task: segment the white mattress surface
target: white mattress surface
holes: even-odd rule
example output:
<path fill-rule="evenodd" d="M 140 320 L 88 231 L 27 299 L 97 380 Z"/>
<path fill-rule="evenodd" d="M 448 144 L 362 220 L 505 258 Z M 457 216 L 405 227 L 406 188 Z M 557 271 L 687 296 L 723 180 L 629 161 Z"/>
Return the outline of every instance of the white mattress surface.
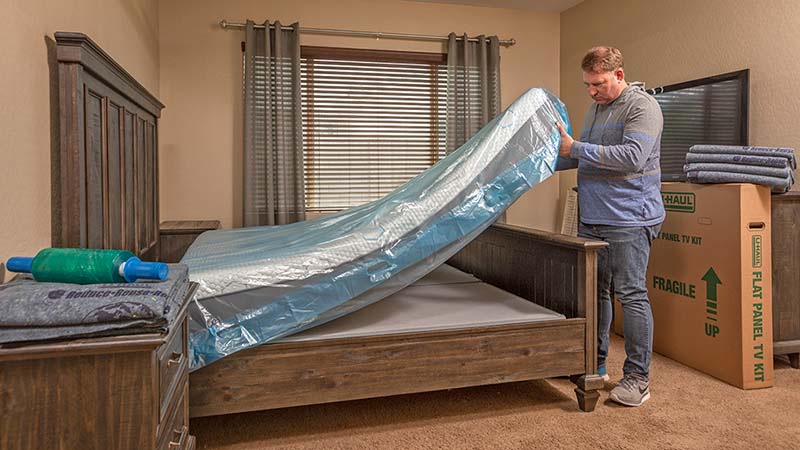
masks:
<path fill-rule="evenodd" d="M 411 332 L 465 328 L 477 326 L 508 324 L 564 319 L 563 315 L 556 313 L 508 292 L 483 282 L 473 276 L 447 265 L 442 265 L 419 281 L 376 303 L 332 321 L 300 333 L 282 338 L 275 342 L 290 342 Z"/>

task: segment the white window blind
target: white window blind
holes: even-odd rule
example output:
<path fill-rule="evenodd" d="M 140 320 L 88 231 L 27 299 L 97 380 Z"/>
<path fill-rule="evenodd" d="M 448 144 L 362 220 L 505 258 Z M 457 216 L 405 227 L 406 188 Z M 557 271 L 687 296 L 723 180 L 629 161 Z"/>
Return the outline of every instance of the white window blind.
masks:
<path fill-rule="evenodd" d="M 331 211 L 344 209 L 380 198 L 432 165 L 445 155 L 446 101 L 446 56 L 440 54 L 376 51 L 303 46 L 302 51 L 302 91 L 306 186 L 306 206 L 308 211 Z"/>

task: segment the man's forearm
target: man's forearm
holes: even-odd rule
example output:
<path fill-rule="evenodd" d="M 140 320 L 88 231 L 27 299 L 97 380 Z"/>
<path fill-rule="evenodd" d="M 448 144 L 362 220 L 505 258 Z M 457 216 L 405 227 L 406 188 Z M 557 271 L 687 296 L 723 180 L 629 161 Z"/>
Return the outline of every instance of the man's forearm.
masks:
<path fill-rule="evenodd" d="M 583 161 L 596 167 L 608 170 L 627 173 L 638 172 L 642 170 L 656 143 L 654 138 L 642 133 L 638 133 L 634 135 L 625 135 L 623 144 L 617 145 L 601 145 L 575 141 L 572 145 L 570 151 L 570 157 L 576 160 Z"/>
<path fill-rule="evenodd" d="M 574 169 L 578 167 L 578 160 L 561 156 L 558 156 L 556 164 L 556 171 Z"/>

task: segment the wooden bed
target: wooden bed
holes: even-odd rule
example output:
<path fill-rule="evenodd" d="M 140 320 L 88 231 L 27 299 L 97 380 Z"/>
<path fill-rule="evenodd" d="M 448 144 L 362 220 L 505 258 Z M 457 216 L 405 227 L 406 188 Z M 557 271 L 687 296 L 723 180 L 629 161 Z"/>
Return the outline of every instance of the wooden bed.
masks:
<path fill-rule="evenodd" d="M 596 292 L 597 252 L 603 243 L 505 225 L 493 225 L 448 263 L 493 285 L 564 316 L 557 320 L 491 325 L 267 344 L 236 353 L 190 374 L 190 415 L 196 417 L 553 377 L 571 375 L 581 410 L 593 411 L 604 383 L 596 373 Z M 88 37 L 79 33 L 57 33 L 59 90 L 59 149 L 54 160 L 54 217 L 58 218 L 53 240 L 55 246 L 129 249 L 146 259 L 158 259 L 158 167 L 157 120 L 163 105 Z"/>
<path fill-rule="evenodd" d="M 593 411 L 604 382 L 596 374 L 596 292 L 597 252 L 604 243 L 506 225 L 494 225 L 450 260 L 449 264 L 502 289 L 563 315 L 566 319 L 436 330 L 266 344 L 233 354 L 190 374 L 190 417 L 198 417 L 340 401 L 563 376 L 569 376 L 577 386 L 575 390 L 580 410 Z"/>

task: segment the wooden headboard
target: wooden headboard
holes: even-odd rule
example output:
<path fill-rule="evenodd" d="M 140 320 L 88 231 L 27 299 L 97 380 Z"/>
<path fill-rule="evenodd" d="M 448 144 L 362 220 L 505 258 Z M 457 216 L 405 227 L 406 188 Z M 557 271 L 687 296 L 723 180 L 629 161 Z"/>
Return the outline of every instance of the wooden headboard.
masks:
<path fill-rule="evenodd" d="M 53 247 L 109 248 L 130 250 L 144 259 L 156 261 L 159 257 L 158 154 L 157 121 L 164 106 L 84 33 L 56 32 L 55 36 L 57 48 L 59 99 L 59 153 L 54 178 L 53 214 L 56 219 L 53 235 Z"/>

